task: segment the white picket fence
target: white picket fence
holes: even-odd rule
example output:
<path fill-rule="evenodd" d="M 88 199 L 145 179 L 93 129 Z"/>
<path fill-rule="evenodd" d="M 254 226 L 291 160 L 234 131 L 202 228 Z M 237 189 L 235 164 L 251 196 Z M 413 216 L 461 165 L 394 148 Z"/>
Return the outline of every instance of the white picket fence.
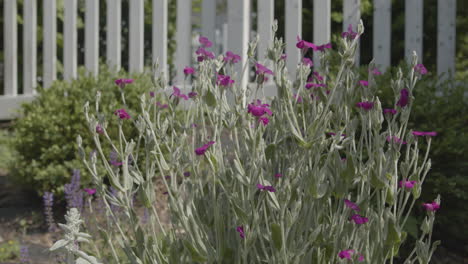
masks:
<path fill-rule="evenodd" d="M 37 20 L 37 0 L 23 0 L 23 59 L 22 63 L 23 77 L 23 94 L 18 94 L 17 0 L 3 0 L 4 22 L 3 38 L 4 42 L 4 94 L 0 96 L 0 120 L 10 119 L 15 116 L 14 112 L 21 102 L 28 101 L 34 97 L 37 84 L 37 38 L 36 34 Z M 129 71 L 141 73 L 144 69 L 144 4 L 152 4 L 152 62 L 159 60 L 163 73 L 167 74 L 167 46 L 168 0 L 129 0 L 129 10 L 122 10 L 122 0 L 106 0 L 107 30 L 106 42 L 107 46 L 105 57 L 109 65 L 118 68 L 121 64 L 121 12 L 129 12 Z M 64 26 L 64 80 L 77 79 L 77 1 L 85 1 L 85 67 L 91 74 L 98 75 L 99 45 L 98 41 L 99 23 L 99 0 L 64 0 L 65 17 Z M 438 0 L 437 73 L 454 72 L 455 58 L 455 34 L 456 0 Z M 224 39 L 228 46 L 223 48 L 238 54 L 246 54 L 251 31 L 251 0 L 227 0 L 227 33 Z M 48 88 L 57 77 L 56 63 L 57 59 L 56 37 L 57 27 L 57 0 L 43 0 L 43 68 L 42 77 L 44 86 Z M 374 0 L 373 31 L 373 48 L 376 64 L 383 70 L 390 65 L 391 31 L 391 0 Z M 176 42 L 175 64 L 179 77 L 185 66 L 192 64 L 192 5 L 191 0 L 177 0 Z M 276 0 L 285 2 L 285 29 L 287 65 L 292 75 L 300 58 L 299 50 L 295 46 L 297 36 L 301 36 L 302 26 L 302 19 L 309 19 L 301 17 L 302 0 Z M 423 0 L 405 0 L 405 56 L 409 57 L 413 50 L 422 55 L 423 19 Z M 258 49 L 259 60 L 264 61 L 267 48 L 272 39 L 271 27 L 274 19 L 274 0 L 257 0 L 258 33 L 260 38 Z M 314 36 L 312 41 L 317 44 L 323 44 L 330 41 L 331 29 L 331 0 L 314 0 L 313 14 Z M 202 0 L 202 34 L 213 40 L 216 26 L 216 0 Z M 343 31 L 349 24 L 356 25 L 360 19 L 360 0 L 343 0 Z M 246 61 L 246 56 L 242 56 L 242 63 Z M 319 64 L 316 57 L 314 63 Z M 246 83 L 248 78 L 243 78 Z"/>

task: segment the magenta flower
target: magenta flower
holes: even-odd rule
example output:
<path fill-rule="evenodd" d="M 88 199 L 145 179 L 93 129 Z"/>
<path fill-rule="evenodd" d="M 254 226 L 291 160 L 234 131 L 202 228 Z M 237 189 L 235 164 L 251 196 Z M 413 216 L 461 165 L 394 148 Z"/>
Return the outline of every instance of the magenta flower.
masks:
<path fill-rule="evenodd" d="M 226 62 L 234 64 L 240 61 L 241 59 L 242 58 L 238 55 L 233 53 L 234 52 L 228 51 L 227 50 L 226 55 L 223 60 Z"/>
<path fill-rule="evenodd" d="M 418 131 L 414 131 L 411 133 L 415 136 L 430 136 L 432 137 L 437 135 L 437 132 L 428 132 Z"/>
<path fill-rule="evenodd" d="M 325 87 L 328 85 L 321 83 L 306 83 L 305 88 L 308 89 L 312 88 L 312 87 L 314 88 Z"/>
<path fill-rule="evenodd" d="M 368 81 L 364 80 L 360 80 L 359 83 L 360 85 L 364 86 L 368 86 L 369 85 Z"/>
<path fill-rule="evenodd" d="M 402 108 L 407 106 L 409 101 L 409 90 L 405 88 L 400 91 L 400 97 L 396 105 L 402 107 Z"/>
<path fill-rule="evenodd" d="M 392 108 L 388 109 L 383 109 L 384 114 L 394 115 L 397 114 L 397 110 Z"/>
<path fill-rule="evenodd" d="M 129 114 L 127 113 L 125 109 L 119 109 L 115 111 L 114 114 L 115 115 L 116 115 L 121 119 L 129 119 L 131 118 Z"/>
<path fill-rule="evenodd" d="M 199 62 L 201 62 L 207 59 L 213 59 L 215 58 L 214 53 L 207 51 L 202 47 L 199 47 L 196 51 L 195 53 L 198 55 L 197 60 Z"/>
<path fill-rule="evenodd" d="M 364 256 L 362 255 L 360 255 L 358 259 L 359 262 L 363 262 L 364 260 Z"/>
<path fill-rule="evenodd" d="M 124 88 L 126 84 L 130 84 L 133 83 L 134 80 L 132 79 L 117 79 L 116 81 L 115 79 L 115 84 L 122 88 Z"/>
<path fill-rule="evenodd" d="M 149 92 L 150 97 L 154 97 L 155 95 L 155 93 L 153 92 Z"/>
<path fill-rule="evenodd" d="M 197 96 L 198 94 L 195 92 L 189 92 L 188 96 L 189 98 L 193 98 Z"/>
<path fill-rule="evenodd" d="M 406 181 L 404 180 L 399 182 L 399 187 L 402 188 L 403 186 L 407 189 L 412 189 L 417 182 L 418 181 Z"/>
<path fill-rule="evenodd" d="M 163 109 L 168 108 L 168 104 L 161 104 L 160 102 L 156 102 L 156 104 L 159 108 Z"/>
<path fill-rule="evenodd" d="M 281 60 L 286 60 L 287 58 L 287 54 L 282 54 L 280 57 Z"/>
<path fill-rule="evenodd" d="M 386 138 L 387 142 L 391 142 L 399 144 L 403 144 L 404 145 L 408 143 L 405 141 L 403 141 L 399 138 L 395 136 L 389 136 Z"/>
<path fill-rule="evenodd" d="M 245 235 L 243 226 L 237 226 L 236 230 L 239 234 L 239 235 L 243 240 L 245 237 Z"/>
<path fill-rule="evenodd" d="M 360 211 L 360 208 L 354 203 L 347 199 L 344 200 L 346 206 L 351 209 L 356 211 Z"/>
<path fill-rule="evenodd" d="M 330 43 L 326 43 L 326 44 L 315 46 L 314 51 L 318 51 L 323 52 L 326 50 L 324 49 L 330 49 L 332 48 L 332 44 Z"/>
<path fill-rule="evenodd" d="M 261 184 L 257 184 L 257 188 L 260 190 L 262 190 L 270 192 L 276 192 L 276 189 L 272 186 L 264 186 Z"/>
<path fill-rule="evenodd" d="M 440 209 L 440 204 L 436 203 L 438 202 L 433 201 L 432 203 L 423 203 L 422 205 L 426 210 L 427 211 L 432 211 L 434 212 Z"/>
<path fill-rule="evenodd" d="M 347 38 L 351 40 L 355 39 L 358 35 L 358 33 L 353 31 L 353 28 L 351 24 L 350 23 L 347 29 L 347 31 L 343 32 L 342 32 L 341 36 L 343 37 L 341 38 Z"/>
<path fill-rule="evenodd" d="M 83 190 L 90 195 L 92 195 L 96 193 L 96 189 L 86 188 L 83 189 Z"/>
<path fill-rule="evenodd" d="M 103 134 L 104 132 L 104 131 L 101 125 L 97 124 L 96 128 L 96 132 L 99 134 Z"/>
<path fill-rule="evenodd" d="M 297 40 L 296 47 L 305 51 L 310 48 L 314 49 L 315 51 L 316 45 L 314 44 L 301 39 L 299 36 L 297 36 Z"/>
<path fill-rule="evenodd" d="M 373 108 L 374 104 L 374 102 L 365 101 L 363 102 L 359 102 L 355 105 L 359 108 L 361 108 L 365 110 L 371 110 Z"/>
<path fill-rule="evenodd" d="M 228 87 L 226 86 L 231 86 L 235 81 L 230 78 L 230 76 L 226 75 L 224 75 L 218 74 L 217 79 L 217 83 L 218 85 Z"/>
<path fill-rule="evenodd" d="M 188 177 L 192 174 L 188 171 L 187 171 L 182 174 L 186 177 Z"/>
<path fill-rule="evenodd" d="M 187 66 L 186 66 L 183 71 L 185 75 L 189 75 L 193 74 L 191 75 L 195 74 L 195 69 L 191 67 Z"/>
<path fill-rule="evenodd" d="M 118 153 L 113 150 L 110 152 L 109 163 L 112 165 L 116 167 L 120 166 L 123 164 L 120 160 L 119 162 L 119 157 Z"/>
<path fill-rule="evenodd" d="M 295 94 L 294 93 L 293 98 L 296 99 L 297 103 L 302 103 L 303 101 L 303 100 L 302 96 Z"/>
<path fill-rule="evenodd" d="M 269 109 L 269 105 L 267 104 L 261 104 L 261 101 L 259 100 L 258 99 L 256 103 L 252 103 L 248 105 L 248 113 L 250 113 L 254 116 L 259 117 L 264 116 L 262 115 L 267 114 L 271 116 L 272 114 L 271 110 Z"/>
<path fill-rule="evenodd" d="M 261 117 L 258 119 L 260 123 L 261 122 L 265 127 L 269 122 L 269 118 L 267 117 Z"/>
<path fill-rule="evenodd" d="M 422 75 L 424 75 L 428 73 L 428 72 L 424 65 L 422 64 L 417 64 L 414 68 L 416 72 L 417 72 Z"/>
<path fill-rule="evenodd" d="M 257 63 L 255 64 L 256 68 L 256 74 L 263 75 L 261 74 L 265 75 L 266 74 L 273 75 L 273 72 L 265 66 L 259 63 Z"/>
<path fill-rule="evenodd" d="M 370 71 L 373 75 L 381 75 L 382 73 L 376 68 L 375 68 Z"/>
<path fill-rule="evenodd" d="M 314 78 L 319 82 L 323 82 L 324 79 L 323 76 L 321 76 L 318 72 L 314 71 L 313 74 L 313 78 Z M 311 81 L 310 79 L 307 81 Z"/>
<path fill-rule="evenodd" d="M 309 67 L 312 67 L 313 65 L 313 61 L 309 58 L 304 57 L 302 61 L 303 64 Z"/>
<path fill-rule="evenodd" d="M 351 260 L 351 256 L 354 252 L 354 250 L 352 249 L 347 249 L 349 250 L 344 250 L 340 252 L 339 252 L 338 256 L 342 259 L 346 258 L 347 259 Z"/>
<path fill-rule="evenodd" d="M 184 94 L 182 94 L 179 88 L 175 86 L 173 86 L 173 93 L 170 95 L 173 96 L 180 98 L 183 98 L 184 100 L 188 100 L 188 96 Z"/>
<path fill-rule="evenodd" d="M 350 221 L 354 221 L 355 224 L 363 224 L 368 222 L 368 218 L 361 216 L 357 214 L 353 214 L 350 218 Z"/>
<path fill-rule="evenodd" d="M 206 37 L 202 36 L 200 36 L 199 39 L 199 43 L 204 47 L 208 48 L 212 46 L 213 45 L 211 41 Z"/>
<path fill-rule="evenodd" d="M 206 151 L 207 151 L 209 147 L 215 143 L 215 141 L 209 141 L 208 143 L 203 145 L 203 146 L 196 149 L 195 150 L 196 155 L 204 155 Z"/>
<path fill-rule="evenodd" d="M 276 177 L 274 178 L 280 178 L 284 176 L 280 173 L 276 173 L 274 176 Z"/>

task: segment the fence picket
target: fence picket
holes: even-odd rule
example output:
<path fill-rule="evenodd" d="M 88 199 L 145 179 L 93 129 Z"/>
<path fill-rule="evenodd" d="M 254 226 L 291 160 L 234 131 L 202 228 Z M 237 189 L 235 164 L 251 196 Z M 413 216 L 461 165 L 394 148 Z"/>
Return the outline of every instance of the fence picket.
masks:
<path fill-rule="evenodd" d="M 351 25 L 352 25 L 354 31 L 356 32 L 357 30 L 357 26 L 359 23 L 361 17 L 360 6 L 360 0 L 345 0 L 347 1 L 343 1 L 343 32 L 347 31 L 350 24 Z M 358 45 L 355 56 L 355 63 L 358 67 L 360 63 L 360 50 Z"/>
<path fill-rule="evenodd" d="M 144 0 L 133 0 L 129 2 L 130 6 L 130 15 L 129 48 L 129 54 L 132 54 L 129 57 L 129 72 L 143 72 L 144 66 L 144 4 Z"/>
<path fill-rule="evenodd" d="M 204 36 L 214 43 L 215 43 L 215 37 L 216 37 L 215 33 L 216 27 L 215 28 L 216 14 L 216 0 L 203 0 L 202 5 L 202 36 Z"/>
<path fill-rule="evenodd" d="M 272 27 L 274 20 L 274 0 L 258 0 L 258 14 L 257 31 L 259 35 L 258 52 L 257 51 L 258 56 L 258 60 L 262 61 L 267 58 L 267 50 L 271 44 L 273 40 L 273 32 Z"/>
<path fill-rule="evenodd" d="M 86 0 L 85 26 L 85 64 L 86 68 L 89 72 L 95 76 L 98 74 L 99 48 L 98 44 L 99 42 L 99 0 Z"/>
<path fill-rule="evenodd" d="M 17 5 L 16 0 L 11 0 L 7 1 L 4 1 L 4 44 L 4 58 L 5 62 L 4 67 L 4 94 L 13 96 L 17 95 L 18 90 L 17 73 L 18 75 L 17 68 L 17 22 L 16 18 L 17 14 Z"/>
<path fill-rule="evenodd" d="M 313 17 L 314 21 L 314 43 L 317 45 L 322 45 L 330 42 L 331 34 L 331 4 L 330 0 L 314 0 L 314 5 L 313 9 L 314 15 Z M 315 51 L 313 55 L 313 61 L 315 67 L 320 67 L 320 51 Z"/>
<path fill-rule="evenodd" d="M 423 0 L 406 0 L 405 5 L 405 56 L 408 62 L 410 62 L 414 50 L 417 53 L 419 62 L 422 63 L 423 47 L 422 37 L 423 31 Z"/>
<path fill-rule="evenodd" d="M 37 82 L 36 78 L 37 70 L 37 46 L 36 44 L 37 40 L 36 36 L 37 24 L 37 9 L 36 0 L 24 0 L 23 13 L 24 20 L 23 39 L 23 94 L 30 94 L 34 93 Z"/>
<path fill-rule="evenodd" d="M 437 37 L 438 41 L 437 52 L 437 75 L 444 73 L 454 74 L 455 68 L 455 56 L 456 24 L 456 0 L 438 0 L 438 28 Z"/>
<path fill-rule="evenodd" d="M 176 26 L 177 30 L 176 35 L 176 41 L 177 45 L 175 59 L 176 76 L 174 82 L 182 82 L 184 78 L 183 73 L 183 69 L 191 64 L 191 45 L 192 41 L 191 36 L 191 20 L 192 0 L 177 0 L 177 13 Z"/>
<path fill-rule="evenodd" d="M 56 37 L 57 28 L 56 24 L 57 16 L 56 0 L 43 0 L 43 75 L 43 87 L 47 88 L 50 87 L 53 81 L 56 80 L 56 62 L 57 58 Z"/>
<path fill-rule="evenodd" d="M 152 5 L 152 19 L 153 23 L 152 28 L 152 51 L 153 57 L 152 61 L 153 65 L 158 59 L 159 63 L 159 67 L 160 71 L 164 74 L 166 81 L 168 76 L 167 67 L 167 44 L 168 8 L 168 4 L 167 0 L 153 0 Z"/>
<path fill-rule="evenodd" d="M 64 30 L 64 79 L 67 80 L 75 79 L 77 76 L 77 20 L 77 0 L 68 0 L 64 2 L 65 21 Z"/>
<path fill-rule="evenodd" d="M 248 71 L 242 72 L 242 68 L 245 63 L 247 63 L 247 55 L 249 39 L 250 29 L 250 0 L 238 0 L 234 1 L 228 1 L 228 50 L 240 55 L 241 59 L 240 63 L 236 64 L 236 70 L 239 74 L 238 78 L 243 81 L 239 84 L 242 89 L 246 89 L 248 81 Z"/>
<path fill-rule="evenodd" d="M 375 59 L 375 64 L 381 67 L 381 70 L 385 70 L 390 66 L 391 58 L 391 1 L 385 0 L 374 0 L 373 27 L 373 55 Z"/>
<path fill-rule="evenodd" d="M 302 38 L 302 0 L 285 0 L 285 38 L 287 59 L 286 60 L 286 65 L 291 79 L 295 79 L 297 65 L 300 59 L 300 51 L 296 47 L 296 39 L 298 36 Z"/>
<path fill-rule="evenodd" d="M 106 56 L 107 64 L 116 71 L 120 70 L 121 64 L 121 0 L 107 0 L 106 28 Z"/>

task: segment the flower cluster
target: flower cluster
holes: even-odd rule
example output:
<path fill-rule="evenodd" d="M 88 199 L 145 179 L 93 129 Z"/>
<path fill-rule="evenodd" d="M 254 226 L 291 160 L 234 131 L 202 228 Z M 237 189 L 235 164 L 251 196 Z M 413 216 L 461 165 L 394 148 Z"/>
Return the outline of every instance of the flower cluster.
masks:
<path fill-rule="evenodd" d="M 235 81 L 230 78 L 231 77 L 227 75 L 223 75 L 219 74 L 217 76 L 217 83 L 220 87 L 221 86 L 227 87 L 232 85 Z"/>
<path fill-rule="evenodd" d="M 225 57 L 224 56 L 223 60 L 228 63 L 234 64 L 240 61 L 241 59 L 242 58 L 238 55 L 233 53 L 234 52 L 228 51 L 227 50 Z"/>
<path fill-rule="evenodd" d="M 204 155 L 205 153 L 211 145 L 215 144 L 215 141 L 209 141 L 208 143 L 203 145 L 203 146 L 196 149 L 195 150 L 196 155 Z"/>

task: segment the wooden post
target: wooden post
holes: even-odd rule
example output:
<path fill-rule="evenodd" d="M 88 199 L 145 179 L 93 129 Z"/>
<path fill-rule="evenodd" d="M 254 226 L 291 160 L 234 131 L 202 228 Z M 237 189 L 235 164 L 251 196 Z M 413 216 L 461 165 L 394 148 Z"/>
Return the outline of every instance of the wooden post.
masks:
<path fill-rule="evenodd" d="M 121 0 L 107 0 L 106 29 L 106 58 L 108 66 L 112 67 L 116 71 L 120 70 L 121 64 Z"/>
<path fill-rule="evenodd" d="M 285 0 L 285 38 L 287 59 L 286 60 L 286 64 L 291 80 L 295 80 L 297 65 L 300 59 L 300 52 L 296 45 L 298 36 L 302 39 L 302 0 Z"/>
<path fill-rule="evenodd" d="M 4 94 L 9 95 L 16 96 L 18 91 L 17 76 L 17 22 L 16 18 L 17 14 L 17 5 L 16 0 L 10 0 L 8 1 L 4 1 L 4 7 L 3 5 L 4 13 L 4 64 L 4 79 L 5 77 L 4 86 Z"/>
<path fill-rule="evenodd" d="M 273 42 L 273 32 L 272 28 L 274 21 L 274 0 L 258 0 L 258 12 L 257 31 L 259 35 L 258 52 L 257 51 L 258 57 L 256 58 L 260 61 L 267 60 L 267 50 Z"/>
<path fill-rule="evenodd" d="M 129 2 L 130 4 L 130 16 L 129 49 L 129 68 L 130 72 L 143 72 L 144 66 L 144 9 L 144 0 L 133 0 Z"/>
<path fill-rule="evenodd" d="M 240 55 L 242 60 L 237 64 L 235 69 L 239 74 L 238 79 L 243 81 L 239 84 L 243 92 L 246 88 L 248 83 L 248 71 L 242 72 L 243 65 L 247 62 L 247 55 L 249 39 L 250 29 L 250 0 L 238 0 L 234 1 L 228 1 L 228 50 Z"/>
<path fill-rule="evenodd" d="M 349 25 L 352 25 L 353 30 L 357 33 L 357 27 L 359 23 L 361 18 L 360 7 L 360 0 L 347 0 L 343 1 L 343 32 L 347 32 Z M 356 51 L 355 58 L 355 62 L 356 66 L 359 66 L 360 62 L 360 53 L 359 46 L 358 46 Z"/>
<path fill-rule="evenodd" d="M 215 36 L 216 38 L 215 32 L 216 28 L 215 24 L 216 16 L 216 0 L 203 0 L 202 5 L 202 36 L 204 36 L 214 43 L 215 43 Z"/>
<path fill-rule="evenodd" d="M 85 65 L 88 72 L 97 77 L 99 70 L 99 0 L 86 0 L 85 26 Z"/>
<path fill-rule="evenodd" d="M 387 0 L 374 0 L 373 35 L 373 51 L 375 60 L 375 64 L 380 67 L 383 72 L 390 66 L 391 60 L 391 1 Z"/>
<path fill-rule="evenodd" d="M 318 45 L 322 45 L 330 42 L 331 34 L 331 4 L 330 0 L 314 0 L 314 8 L 313 6 L 314 14 L 314 44 Z M 313 57 L 314 67 L 320 67 L 320 54 L 319 56 L 320 51 L 315 51 Z"/>
<path fill-rule="evenodd" d="M 177 0 L 177 11 L 176 26 L 177 30 L 176 33 L 176 42 L 177 44 L 175 58 L 176 76 L 174 82 L 183 82 L 184 78 L 183 71 L 184 67 L 191 65 L 191 45 L 192 41 L 191 34 L 191 26 L 192 4 L 192 0 Z"/>
<path fill-rule="evenodd" d="M 437 41 L 438 39 L 437 56 L 437 74 L 439 75 L 443 73 L 453 75 L 455 72 L 455 56 L 456 24 L 456 0 L 438 0 L 438 20 L 437 22 L 438 26 Z"/>
<path fill-rule="evenodd" d="M 37 7 L 36 0 L 24 0 L 23 13 L 24 26 L 23 29 L 23 94 L 33 94 L 37 85 L 37 39 L 36 35 L 37 27 Z"/>
<path fill-rule="evenodd" d="M 422 63 L 423 49 L 423 0 L 406 0 L 405 3 L 405 56 L 408 62 L 410 62 L 414 51 L 416 51 L 418 58 L 419 63 Z"/>
<path fill-rule="evenodd" d="M 152 4 L 152 19 L 153 23 L 152 28 L 152 51 L 153 57 L 152 61 L 153 65 L 158 59 L 159 63 L 159 68 L 161 72 L 165 77 L 166 82 L 168 76 L 167 61 L 167 42 L 168 10 L 168 4 L 167 0 L 153 0 Z"/>
<path fill-rule="evenodd" d="M 50 87 L 53 81 L 56 80 L 56 62 L 57 58 L 56 37 L 57 28 L 56 25 L 57 15 L 56 0 L 43 0 L 43 87 L 47 88 Z"/>
<path fill-rule="evenodd" d="M 68 0 L 64 2 L 65 19 L 64 32 L 64 79 L 67 80 L 75 79 L 77 76 L 77 30 L 76 26 L 77 20 L 77 0 Z"/>

